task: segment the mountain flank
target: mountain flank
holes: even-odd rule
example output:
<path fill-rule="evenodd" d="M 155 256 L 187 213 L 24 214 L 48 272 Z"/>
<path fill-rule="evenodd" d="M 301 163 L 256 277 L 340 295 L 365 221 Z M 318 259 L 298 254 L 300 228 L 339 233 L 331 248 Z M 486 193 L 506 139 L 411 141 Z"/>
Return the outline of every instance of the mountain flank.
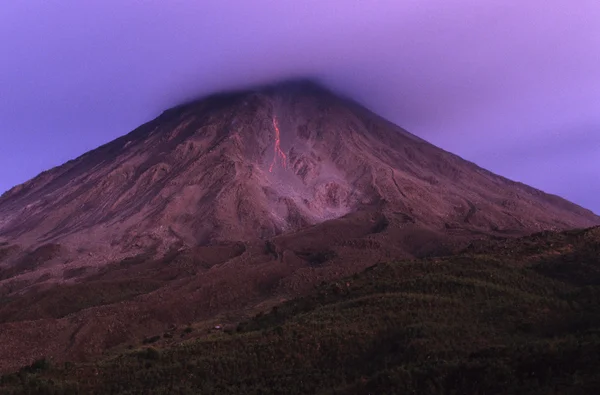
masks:
<path fill-rule="evenodd" d="M 379 263 L 360 273 L 320 285 L 304 296 L 273 306 L 258 306 L 254 315 L 235 321 L 225 321 L 225 317 L 163 329 L 104 355 L 94 362 L 63 363 L 48 357 L 29 362 L 17 372 L 0 377 L 0 387 L 9 393 L 133 393 L 230 394 L 251 393 L 274 394 L 427 394 L 589 394 L 598 393 L 600 386 L 600 228 L 563 232 L 543 232 L 528 237 L 476 242 L 461 253 L 447 257 Z"/>

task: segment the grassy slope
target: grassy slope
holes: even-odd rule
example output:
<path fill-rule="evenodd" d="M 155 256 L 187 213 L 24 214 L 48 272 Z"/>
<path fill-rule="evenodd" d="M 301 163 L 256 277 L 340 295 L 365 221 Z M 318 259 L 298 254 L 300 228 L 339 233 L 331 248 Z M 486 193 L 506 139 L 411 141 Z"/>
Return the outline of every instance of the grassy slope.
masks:
<path fill-rule="evenodd" d="M 462 255 L 437 259 L 380 264 L 358 275 L 319 287 L 312 295 L 286 303 L 239 326 L 233 333 L 217 333 L 167 349 L 141 348 L 91 364 L 50 366 L 42 362 L 0 380 L 0 393 L 92 393 L 345 394 L 409 394 L 600 393 L 600 228 L 558 234 L 548 233 L 514 241 L 496 241 L 472 246 Z"/>

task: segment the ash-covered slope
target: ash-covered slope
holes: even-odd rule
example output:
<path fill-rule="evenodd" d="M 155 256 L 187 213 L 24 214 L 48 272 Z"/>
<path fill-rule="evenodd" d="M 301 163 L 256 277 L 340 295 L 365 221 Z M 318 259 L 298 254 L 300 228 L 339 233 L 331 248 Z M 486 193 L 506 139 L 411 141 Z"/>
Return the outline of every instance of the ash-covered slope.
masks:
<path fill-rule="evenodd" d="M 460 228 L 490 233 L 526 233 L 540 230 L 585 227 L 600 223 L 600 218 L 575 204 L 498 176 L 431 145 L 354 103 L 338 97 L 314 84 L 301 82 L 214 96 L 169 110 L 131 133 L 12 189 L 0 198 L 0 235 L 2 239 L 27 245 L 54 242 L 68 245 L 109 246 L 123 249 L 180 243 L 194 245 L 226 241 L 263 239 L 359 211 L 374 210 L 384 215 L 386 226 L 409 222 L 430 228 L 454 230 Z"/>

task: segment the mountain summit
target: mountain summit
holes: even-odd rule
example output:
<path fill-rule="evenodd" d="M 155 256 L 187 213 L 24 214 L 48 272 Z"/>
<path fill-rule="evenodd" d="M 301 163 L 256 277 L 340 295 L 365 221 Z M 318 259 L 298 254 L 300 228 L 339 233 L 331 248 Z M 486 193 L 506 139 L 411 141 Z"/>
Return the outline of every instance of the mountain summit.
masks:
<path fill-rule="evenodd" d="M 391 225 L 411 222 L 433 229 L 467 229 L 487 233 L 526 233 L 540 230 L 591 226 L 600 222 L 592 212 L 559 198 L 498 176 L 431 145 L 351 101 L 340 98 L 316 84 L 303 81 L 287 83 L 246 91 L 216 95 L 171 109 L 125 136 L 120 138 L 14 188 L 0 197 L 0 237 L 29 244 L 53 242 L 118 246 L 125 249 L 135 246 L 149 247 L 156 244 L 206 245 L 226 241 L 243 241 L 268 238 L 359 212 L 380 212 Z"/>

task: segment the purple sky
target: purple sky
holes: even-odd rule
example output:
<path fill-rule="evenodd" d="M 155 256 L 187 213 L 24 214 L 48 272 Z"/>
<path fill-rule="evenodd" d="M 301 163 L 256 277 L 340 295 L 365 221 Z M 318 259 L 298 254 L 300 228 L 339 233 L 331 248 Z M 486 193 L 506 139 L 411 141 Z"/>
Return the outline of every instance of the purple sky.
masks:
<path fill-rule="evenodd" d="M 48 168 L 60 164 L 125 133 L 181 101 L 218 90 L 297 76 L 315 76 L 417 135 L 497 173 L 559 195 L 600 212 L 600 0 L 218 0 L 146 0 L 9 0 L 0 2 L 0 193 Z"/>

